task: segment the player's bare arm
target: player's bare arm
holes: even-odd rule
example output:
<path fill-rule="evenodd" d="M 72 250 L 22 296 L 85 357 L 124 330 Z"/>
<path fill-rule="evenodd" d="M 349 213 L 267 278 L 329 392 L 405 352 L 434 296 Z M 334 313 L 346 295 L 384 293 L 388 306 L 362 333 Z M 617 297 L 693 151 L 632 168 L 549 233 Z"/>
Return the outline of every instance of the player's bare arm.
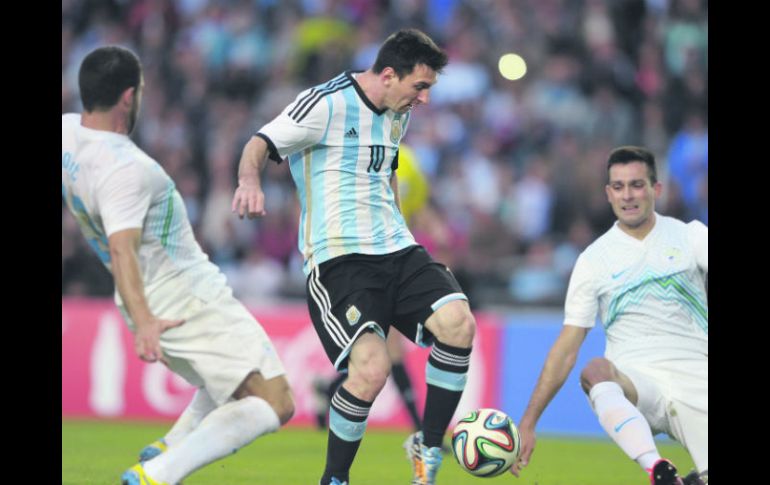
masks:
<path fill-rule="evenodd" d="M 140 359 L 150 362 L 154 362 L 158 360 L 165 362 L 160 345 L 160 334 L 166 330 L 182 324 L 183 320 L 167 321 L 155 317 L 150 310 L 145 297 L 144 288 L 137 252 L 141 241 L 141 229 L 134 228 L 119 231 L 112 234 L 108 240 L 114 278 L 117 289 L 132 319 L 136 325 L 135 340 L 135 350 Z"/>
<path fill-rule="evenodd" d="M 253 136 L 244 147 L 239 165 L 238 179 L 239 184 L 235 191 L 231 211 L 237 213 L 242 220 L 245 214 L 250 219 L 265 215 L 264 200 L 264 194 L 261 188 L 261 180 L 260 175 L 267 162 L 268 147 L 266 142 L 258 136 Z"/>
<path fill-rule="evenodd" d="M 519 425 L 521 440 L 521 450 L 518 460 L 510 470 L 517 478 L 522 469 L 527 466 L 531 455 L 534 450 L 536 439 L 535 427 L 537 422 L 545 409 L 562 386 L 575 364 L 579 350 L 589 329 L 572 325 L 564 325 L 557 339 L 550 350 L 527 407 Z"/>

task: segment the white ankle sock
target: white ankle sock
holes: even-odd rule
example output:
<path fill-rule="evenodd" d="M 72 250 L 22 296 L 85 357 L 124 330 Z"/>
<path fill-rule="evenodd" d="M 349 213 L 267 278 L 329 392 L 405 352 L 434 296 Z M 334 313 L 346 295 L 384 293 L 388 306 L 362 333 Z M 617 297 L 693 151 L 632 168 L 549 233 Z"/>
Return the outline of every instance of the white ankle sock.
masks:
<path fill-rule="evenodd" d="M 208 414 L 192 432 L 164 453 L 144 464 L 145 471 L 153 479 L 171 484 L 175 484 L 197 469 L 225 456 L 232 454 L 259 436 L 278 430 L 280 424 L 278 416 L 272 408 L 264 399 L 252 395 L 242 399 L 226 403 Z"/>
<path fill-rule="evenodd" d="M 164 438 L 166 445 L 170 447 L 178 443 L 192 431 L 196 428 L 201 421 L 212 411 L 217 408 L 216 404 L 204 388 L 199 388 L 194 395 L 191 401 Z"/>
<path fill-rule="evenodd" d="M 661 459 L 661 458 L 657 451 L 644 453 L 635 460 L 643 469 L 649 473 L 656 462 Z"/>
<path fill-rule="evenodd" d="M 650 427 L 646 420 L 639 411 L 624 395 L 621 386 L 611 381 L 605 381 L 593 386 L 589 394 L 589 398 L 602 426 L 608 434 L 629 457 L 638 462 L 643 469 L 650 468 L 660 456 L 655 445 Z"/>

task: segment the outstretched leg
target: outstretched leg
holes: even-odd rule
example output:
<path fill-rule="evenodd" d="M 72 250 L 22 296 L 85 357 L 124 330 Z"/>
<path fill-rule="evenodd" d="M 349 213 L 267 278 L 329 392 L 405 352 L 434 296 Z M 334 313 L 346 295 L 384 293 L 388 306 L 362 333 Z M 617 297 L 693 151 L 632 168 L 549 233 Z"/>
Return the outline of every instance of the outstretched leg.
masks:
<path fill-rule="evenodd" d="M 446 303 L 436 309 L 426 322 L 426 327 L 436 338 L 426 366 L 427 391 L 423 421 L 422 432 L 411 436 L 405 445 L 408 457 L 412 460 L 414 471 L 413 484 L 433 485 L 442 461 L 441 448 L 442 441 L 465 387 L 470 360 L 471 348 L 475 331 L 475 322 L 466 300 L 454 300 Z"/>
<path fill-rule="evenodd" d="M 436 310 L 426 322 L 426 326 L 434 335 L 436 339 L 430 354 L 426 367 L 427 391 L 423 427 L 423 436 L 424 444 L 429 447 L 440 447 L 445 433 L 458 404 L 465 386 L 470 360 L 471 348 L 475 332 L 475 321 L 466 300 L 456 300 L 445 304 Z"/>
<path fill-rule="evenodd" d="M 194 429 L 196 428 L 203 418 L 216 408 L 216 404 L 204 388 L 200 388 L 196 390 L 191 401 L 165 436 L 146 446 L 140 451 L 139 458 L 140 461 L 147 461 L 166 451 L 168 447 L 172 446 L 178 443 Z"/>
<path fill-rule="evenodd" d="M 218 407 L 207 415 L 194 430 L 164 453 L 143 465 L 146 474 L 161 483 L 175 484 L 194 471 L 212 462 L 235 452 L 261 435 L 276 431 L 280 425 L 288 421 L 295 411 L 293 401 L 285 375 L 266 380 L 258 373 L 252 373 L 244 381 L 233 395 L 235 399 Z"/>
<path fill-rule="evenodd" d="M 638 401 L 638 392 L 631 380 L 623 374 L 606 358 L 595 358 L 581 371 L 581 386 L 588 396 L 601 425 L 612 439 L 630 458 L 638 463 L 651 477 L 652 483 L 681 483 L 676 470 L 667 460 L 662 460 L 654 441 L 652 431 L 648 422 L 635 405 Z M 655 473 L 664 474 L 655 482 Z M 669 474 L 674 478 L 668 479 Z"/>

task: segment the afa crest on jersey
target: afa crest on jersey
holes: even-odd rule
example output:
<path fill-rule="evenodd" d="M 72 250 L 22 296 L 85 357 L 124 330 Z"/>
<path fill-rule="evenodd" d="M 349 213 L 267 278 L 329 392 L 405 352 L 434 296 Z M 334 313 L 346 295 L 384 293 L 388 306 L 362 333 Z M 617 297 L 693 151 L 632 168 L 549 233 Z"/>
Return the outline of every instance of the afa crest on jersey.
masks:
<path fill-rule="evenodd" d="M 400 141 L 402 134 L 402 125 L 401 121 L 400 116 L 396 116 L 393 120 L 391 125 L 390 138 L 391 142 L 397 145 Z"/>
<path fill-rule="evenodd" d="M 354 325 L 357 324 L 361 316 L 360 312 L 355 305 L 351 305 L 347 310 L 345 315 L 350 325 Z"/>

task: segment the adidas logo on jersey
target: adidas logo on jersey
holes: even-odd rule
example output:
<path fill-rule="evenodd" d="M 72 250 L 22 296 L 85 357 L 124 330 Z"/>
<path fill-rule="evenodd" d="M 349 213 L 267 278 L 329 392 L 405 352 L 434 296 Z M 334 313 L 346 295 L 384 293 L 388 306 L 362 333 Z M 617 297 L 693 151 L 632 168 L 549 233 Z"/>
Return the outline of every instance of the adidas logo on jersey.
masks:
<path fill-rule="evenodd" d="M 358 138 L 358 134 L 355 128 L 351 128 L 348 132 L 345 133 L 345 137 L 348 138 Z"/>

